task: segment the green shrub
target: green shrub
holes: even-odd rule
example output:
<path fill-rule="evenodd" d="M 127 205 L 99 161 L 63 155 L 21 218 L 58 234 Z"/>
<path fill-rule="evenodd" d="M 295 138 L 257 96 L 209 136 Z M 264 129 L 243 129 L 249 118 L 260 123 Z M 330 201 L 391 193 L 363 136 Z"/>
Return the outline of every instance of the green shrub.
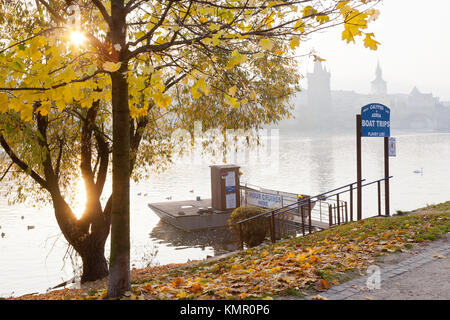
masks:
<path fill-rule="evenodd" d="M 260 244 L 264 241 L 268 229 L 270 224 L 268 218 L 260 217 L 242 224 L 242 240 L 247 246 L 252 247 L 256 246 Z M 240 221 L 257 215 L 267 211 L 268 210 L 258 207 L 251 206 L 247 207 L 241 207 L 237 208 L 233 211 L 229 220 L 229 226 L 231 231 L 237 233 L 239 236 L 239 227 L 236 223 Z"/>

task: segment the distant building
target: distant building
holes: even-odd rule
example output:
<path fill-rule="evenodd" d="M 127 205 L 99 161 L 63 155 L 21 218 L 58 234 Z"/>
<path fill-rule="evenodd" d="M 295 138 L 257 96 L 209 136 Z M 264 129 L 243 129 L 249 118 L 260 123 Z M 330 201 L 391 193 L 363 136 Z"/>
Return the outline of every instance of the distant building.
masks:
<path fill-rule="evenodd" d="M 382 72 L 379 62 L 377 65 L 376 74 L 376 79 L 371 82 L 371 86 L 372 92 L 371 90 L 372 95 L 377 96 L 383 96 L 387 95 L 387 84 L 385 80 L 383 80 L 382 76 Z"/>
<path fill-rule="evenodd" d="M 307 74 L 308 89 L 307 96 L 307 102 L 304 106 L 304 111 L 299 114 L 298 116 L 308 115 L 307 119 L 302 120 L 307 121 L 308 129 L 310 130 L 320 125 L 319 121 L 327 121 L 332 114 L 332 103 L 330 81 L 331 76 L 330 72 L 325 69 L 319 61 L 316 61 L 314 65 L 314 72 Z"/>
<path fill-rule="evenodd" d="M 371 94 L 364 94 L 342 90 L 336 91 L 332 90 L 330 85 L 331 73 L 316 60 L 313 72 L 307 74 L 308 89 L 301 92 L 295 97 L 295 104 L 294 119 L 283 121 L 280 125 L 281 131 L 302 131 L 319 133 L 324 132 L 347 132 L 355 128 L 355 115 L 360 112 L 362 106 L 375 102 L 387 105 L 391 110 L 391 124 L 393 129 L 410 129 L 430 131 L 450 131 L 450 103 L 442 103 L 430 93 L 421 93 L 415 86 L 409 94 L 388 94 L 387 83 L 383 78 L 380 64 L 378 63 L 375 72 L 375 78 L 371 83 Z"/>
<path fill-rule="evenodd" d="M 331 76 L 330 72 L 323 68 L 320 61 L 316 61 L 314 65 L 314 73 L 307 73 L 308 89 L 308 105 L 313 106 L 321 106 L 321 109 L 326 110 L 331 110 L 331 93 L 330 80 Z"/>

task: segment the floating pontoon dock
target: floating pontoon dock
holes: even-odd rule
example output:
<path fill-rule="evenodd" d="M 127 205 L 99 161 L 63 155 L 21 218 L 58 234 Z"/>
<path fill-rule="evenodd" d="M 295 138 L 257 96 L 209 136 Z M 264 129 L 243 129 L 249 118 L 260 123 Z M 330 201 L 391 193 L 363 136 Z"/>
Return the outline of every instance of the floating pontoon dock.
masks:
<path fill-rule="evenodd" d="M 211 208 L 211 199 L 204 199 L 202 200 L 195 200 L 175 201 L 155 203 L 149 203 L 148 206 L 164 221 L 176 227 L 185 231 L 192 231 L 210 228 L 215 228 L 227 226 L 232 210 L 223 211 Z"/>
<path fill-rule="evenodd" d="M 284 221 L 303 226 L 307 224 L 313 227 L 323 229 L 328 228 L 328 202 L 322 211 L 322 200 L 311 201 L 311 213 L 318 213 L 309 215 L 301 208 L 296 205 L 300 198 L 309 198 L 309 195 L 285 192 L 254 186 L 248 184 L 240 185 L 240 172 L 238 166 L 230 165 L 221 165 L 219 166 L 211 166 L 211 199 L 202 199 L 192 200 L 149 203 L 148 206 L 164 221 L 182 230 L 190 232 L 205 229 L 227 227 L 232 211 L 241 206 L 256 206 L 267 209 L 280 208 L 293 203 L 292 209 L 285 213 L 276 217 L 278 221 Z M 341 205 L 339 203 L 338 212 Z"/>

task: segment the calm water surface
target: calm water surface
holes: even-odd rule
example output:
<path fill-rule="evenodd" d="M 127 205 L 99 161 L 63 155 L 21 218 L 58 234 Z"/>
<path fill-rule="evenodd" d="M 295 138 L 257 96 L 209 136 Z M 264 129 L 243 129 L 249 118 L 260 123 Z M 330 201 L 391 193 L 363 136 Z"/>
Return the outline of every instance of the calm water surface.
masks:
<path fill-rule="evenodd" d="M 179 231 L 164 223 L 147 207 L 147 203 L 162 201 L 171 196 L 173 200 L 193 199 L 197 196 L 210 198 L 210 168 L 211 160 L 193 161 L 190 156 L 179 160 L 165 173 L 152 176 L 149 180 L 132 185 L 131 196 L 131 253 L 133 266 L 140 267 L 150 262 L 154 264 L 180 263 L 195 259 L 201 259 L 234 249 L 235 245 L 229 233 L 218 231 L 191 234 Z M 3 196 L 0 200 L 0 233 L 4 233 L 4 237 L 0 237 L 0 296 L 21 295 L 26 293 L 43 291 L 73 277 L 73 266 L 66 253 L 68 246 L 57 225 L 51 207 L 36 209 L 21 205 L 8 206 L 7 200 Z M 243 175 L 241 181 L 264 187 L 297 193 L 316 194 L 356 181 L 355 137 L 350 135 L 334 137 L 303 137 L 279 136 L 279 153 L 268 157 L 266 148 L 250 151 L 246 157 L 241 153 L 230 161 L 242 166 Z M 450 200 L 450 134 L 415 134 L 393 133 L 397 140 L 397 157 L 390 159 L 390 174 L 395 177 L 391 180 L 391 212 L 398 210 L 410 210 L 430 204 Z M 362 143 L 363 153 L 363 177 L 368 181 L 383 178 L 383 139 L 364 138 Z M 376 184 L 363 191 L 363 207 L 364 217 L 377 214 L 376 199 Z M 422 174 L 413 172 L 422 169 Z M 107 242 L 107 257 L 109 246 Z"/>

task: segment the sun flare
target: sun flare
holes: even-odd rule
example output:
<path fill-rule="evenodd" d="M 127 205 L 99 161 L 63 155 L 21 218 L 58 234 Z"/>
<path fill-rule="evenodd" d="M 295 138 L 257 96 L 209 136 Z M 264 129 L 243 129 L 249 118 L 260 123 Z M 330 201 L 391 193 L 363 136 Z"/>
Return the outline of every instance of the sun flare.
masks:
<path fill-rule="evenodd" d="M 72 31 L 70 34 L 70 39 L 73 45 L 79 46 L 83 45 L 86 41 L 87 39 L 83 32 L 79 31 Z"/>
<path fill-rule="evenodd" d="M 78 220 L 81 218 L 85 209 L 85 207 L 87 200 L 85 187 L 84 182 L 81 178 L 76 184 L 74 190 L 75 193 L 76 191 L 76 194 L 73 205 L 73 211 Z"/>

